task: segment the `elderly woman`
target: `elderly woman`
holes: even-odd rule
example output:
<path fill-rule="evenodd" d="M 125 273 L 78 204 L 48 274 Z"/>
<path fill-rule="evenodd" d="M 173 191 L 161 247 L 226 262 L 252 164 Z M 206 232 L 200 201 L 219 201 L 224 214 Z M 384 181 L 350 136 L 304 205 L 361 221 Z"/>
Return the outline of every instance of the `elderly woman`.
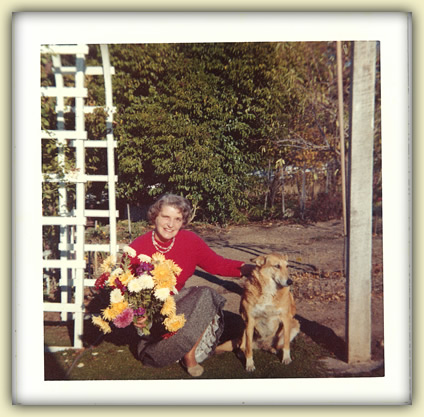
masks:
<path fill-rule="evenodd" d="M 130 245 L 138 254 L 150 255 L 159 252 L 179 265 L 182 271 L 178 277 L 176 287 L 178 293 L 175 297 L 178 314 L 185 314 L 186 324 L 174 335 L 166 339 L 156 339 L 152 337 L 142 337 L 138 346 L 139 357 L 145 365 L 159 367 L 165 366 L 180 361 L 190 375 L 196 377 L 202 375 L 204 369 L 199 363 L 213 354 L 223 330 L 223 316 L 222 309 L 226 300 L 211 288 L 204 286 L 183 288 L 186 280 L 194 274 L 196 266 L 212 274 L 231 277 L 240 277 L 244 262 L 224 258 L 215 253 L 202 239 L 193 232 L 182 229 L 189 223 L 191 216 L 191 207 L 188 201 L 182 197 L 170 194 L 166 194 L 150 207 L 148 214 L 149 220 L 154 224 L 154 230 L 143 235 L 134 240 Z M 134 326 L 143 329 L 145 319 L 140 318 Z"/>

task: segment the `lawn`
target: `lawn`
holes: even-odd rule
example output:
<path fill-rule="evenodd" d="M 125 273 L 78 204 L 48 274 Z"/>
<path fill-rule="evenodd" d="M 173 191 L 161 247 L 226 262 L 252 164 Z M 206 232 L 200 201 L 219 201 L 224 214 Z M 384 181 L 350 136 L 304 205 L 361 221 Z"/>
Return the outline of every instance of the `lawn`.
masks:
<path fill-rule="evenodd" d="M 71 349 L 53 353 L 45 353 L 45 380 L 139 380 L 162 379 L 192 379 L 178 363 L 162 368 L 150 368 L 142 365 L 140 361 L 135 357 L 134 345 L 128 344 L 120 344 L 115 341 L 106 337 L 97 344 L 81 350 L 75 350 Z M 284 366 L 276 355 L 255 349 L 254 356 L 256 368 L 256 372 L 245 372 L 242 355 L 231 352 L 214 355 L 203 363 L 206 372 L 198 379 L 218 379 L 273 378 L 314 378 L 327 376 L 325 369 L 320 363 L 319 358 L 325 356 L 325 352 L 317 345 L 308 341 L 303 335 L 299 335 L 292 343 L 292 363 Z"/>

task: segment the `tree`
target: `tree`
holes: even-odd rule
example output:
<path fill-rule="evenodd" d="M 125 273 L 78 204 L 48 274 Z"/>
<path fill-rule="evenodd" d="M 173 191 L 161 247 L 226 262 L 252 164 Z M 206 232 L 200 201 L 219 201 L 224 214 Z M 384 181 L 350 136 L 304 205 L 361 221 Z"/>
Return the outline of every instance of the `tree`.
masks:
<path fill-rule="evenodd" d="M 115 83 L 118 110 L 116 134 L 119 140 L 119 195 L 133 202 L 150 200 L 154 195 L 167 191 L 181 194 L 191 200 L 200 218 L 216 222 L 243 219 L 243 209 L 248 203 L 246 189 L 258 157 L 258 143 L 267 133 L 267 121 L 271 113 L 269 105 L 272 78 L 266 61 L 273 58 L 271 45 L 243 44 L 196 44 L 122 45 L 112 47 L 112 62 L 116 69 Z"/>
<path fill-rule="evenodd" d="M 296 178 L 299 190 L 301 217 L 304 215 L 306 195 L 306 169 L 310 172 L 311 182 L 318 178 L 318 172 L 326 172 L 330 184 L 335 184 L 334 175 L 338 173 L 340 148 L 339 144 L 337 100 L 336 57 L 335 42 L 295 42 L 276 44 L 277 63 L 275 73 L 273 94 L 275 105 L 274 131 L 264 148 L 269 160 L 276 172 L 270 184 L 270 203 L 273 204 L 275 190 L 283 175 L 282 160 L 287 165 L 297 168 L 300 176 Z M 350 57 L 349 45 L 345 44 L 344 85 L 345 105 L 347 110 L 350 73 L 349 67 Z"/>

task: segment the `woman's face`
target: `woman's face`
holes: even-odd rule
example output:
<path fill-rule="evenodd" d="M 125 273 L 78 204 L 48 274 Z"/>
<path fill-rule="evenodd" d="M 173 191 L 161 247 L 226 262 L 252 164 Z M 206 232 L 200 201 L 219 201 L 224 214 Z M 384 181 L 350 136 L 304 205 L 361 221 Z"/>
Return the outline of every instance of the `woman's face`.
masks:
<path fill-rule="evenodd" d="M 163 242 L 166 242 L 176 236 L 178 232 L 181 228 L 183 224 L 183 218 L 182 214 L 180 210 L 172 206 L 164 205 L 155 220 L 155 232 L 157 239 Z"/>

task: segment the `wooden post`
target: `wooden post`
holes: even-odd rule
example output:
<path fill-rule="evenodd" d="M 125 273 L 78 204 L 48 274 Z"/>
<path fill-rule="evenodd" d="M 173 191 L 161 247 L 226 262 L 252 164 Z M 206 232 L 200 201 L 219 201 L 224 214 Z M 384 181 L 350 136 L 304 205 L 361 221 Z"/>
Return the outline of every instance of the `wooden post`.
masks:
<path fill-rule="evenodd" d="M 131 219 L 130 210 L 130 206 L 127 202 L 127 211 L 128 223 L 129 237 L 130 241 L 132 240 L 131 229 Z"/>
<path fill-rule="evenodd" d="M 344 236 L 348 235 L 347 234 L 347 221 L 346 198 L 346 182 L 345 169 L 346 165 L 345 158 L 345 150 L 344 127 L 344 117 L 343 94 L 343 78 L 342 53 L 341 42 L 337 40 L 337 59 L 338 81 L 338 97 L 339 119 L 340 143 L 341 158 L 340 162 L 341 162 L 342 191 L 342 204 L 343 210 L 344 232 Z"/>
<path fill-rule="evenodd" d="M 354 44 L 352 91 L 350 163 L 349 216 L 349 232 L 347 287 L 347 325 L 348 363 L 363 362 L 371 360 L 371 280 L 372 258 L 372 182 L 373 160 L 374 116 L 375 86 L 376 49 L 376 42 L 361 41 Z"/>
<path fill-rule="evenodd" d="M 97 276 L 98 264 L 98 252 L 96 251 L 94 251 L 94 276 Z M 97 228 L 98 222 L 99 221 L 95 220 L 95 229 L 97 232 Z"/>

